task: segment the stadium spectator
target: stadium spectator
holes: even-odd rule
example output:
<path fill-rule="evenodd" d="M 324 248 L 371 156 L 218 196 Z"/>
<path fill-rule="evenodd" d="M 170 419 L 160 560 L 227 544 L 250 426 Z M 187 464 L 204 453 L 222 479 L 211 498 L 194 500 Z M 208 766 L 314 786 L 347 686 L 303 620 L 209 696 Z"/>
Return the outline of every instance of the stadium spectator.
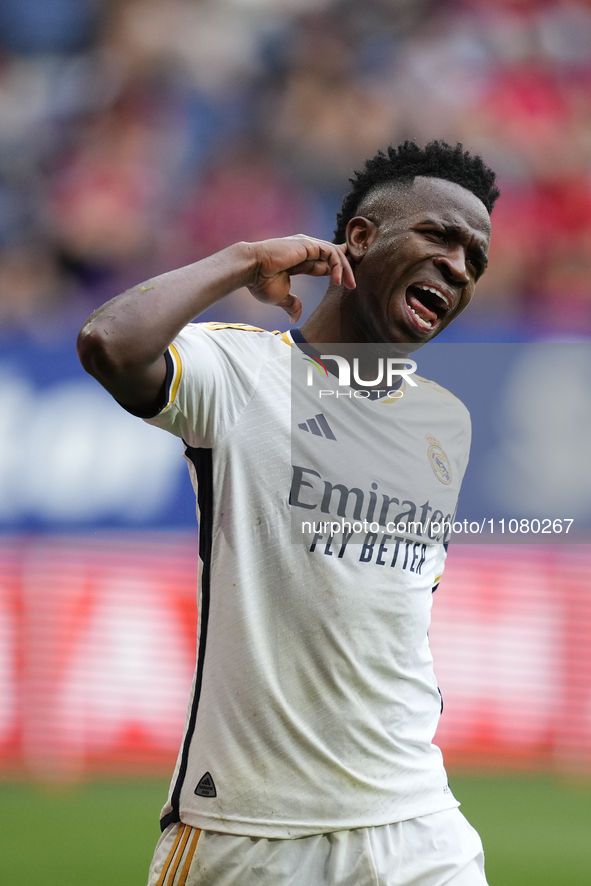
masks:
<path fill-rule="evenodd" d="M 0 22 L 0 243 L 37 244 L 72 276 L 78 297 L 98 304 L 105 297 L 104 281 L 134 279 L 143 263 L 147 274 L 176 262 L 180 248 L 202 254 L 198 203 L 215 199 L 244 166 L 240 145 L 264 146 L 258 161 L 267 178 L 289 189 L 285 216 L 293 220 L 295 200 L 320 236 L 330 237 L 332 216 L 341 199 L 340 182 L 381 143 L 411 137 L 425 142 L 435 134 L 472 144 L 499 172 L 503 196 L 498 208 L 500 223 L 491 247 L 495 270 L 486 282 L 478 312 L 481 319 L 503 317 L 516 328 L 531 327 L 532 304 L 541 333 L 556 321 L 555 303 L 565 332 L 591 333 L 587 264 L 589 180 L 591 168 L 591 4 L 585 0 L 463 0 L 456 2 L 365 0 L 253 0 L 248 4 L 234 0 L 125 0 L 121 3 L 15 2 L 4 3 Z M 12 305 L 7 265 L 0 266 L 0 323 L 11 327 L 35 323 L 37 300 Z M 60 294 L 47 297 L 54 311 L 60 311 Z M 243 300 L 240 317 L 248 322 L 251 306 Z M 228 222 L 225 206 L 215 216 Z M 61 310 L 70 311 L 68 295 Z"/>

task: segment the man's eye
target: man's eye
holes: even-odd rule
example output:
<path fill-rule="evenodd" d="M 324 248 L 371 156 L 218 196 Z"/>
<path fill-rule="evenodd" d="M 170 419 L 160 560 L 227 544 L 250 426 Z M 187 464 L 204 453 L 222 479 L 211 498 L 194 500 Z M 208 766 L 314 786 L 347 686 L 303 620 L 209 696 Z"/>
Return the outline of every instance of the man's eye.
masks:
<path fill-rule="evenodd" d="M 467 262 L 477 278 L 481 276 L 484 272 L 487 266 L 480 260 L 475 258 L 467 257 Z"/>
<path fill-rule="evenodd" d="M 431 237 L 441 242 L 446 242 L 446 235 L 445 231 L 437 229 L 428 229 L 425 233 Z"/>

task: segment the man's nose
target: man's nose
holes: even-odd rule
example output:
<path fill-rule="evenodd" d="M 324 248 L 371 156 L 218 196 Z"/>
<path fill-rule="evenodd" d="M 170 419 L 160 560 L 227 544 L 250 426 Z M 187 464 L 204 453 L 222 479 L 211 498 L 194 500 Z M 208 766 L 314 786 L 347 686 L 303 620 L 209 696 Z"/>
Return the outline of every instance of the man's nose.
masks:
<path fill-rule="evenodd" d="M 435 257 L 434 262 L 444 274 L 447 279 L 457 285 L 468 285 L 470 278 L 467 270 L 466 255 L 464 248 L 459 244 L 449 249 L 445 254 Z"/>

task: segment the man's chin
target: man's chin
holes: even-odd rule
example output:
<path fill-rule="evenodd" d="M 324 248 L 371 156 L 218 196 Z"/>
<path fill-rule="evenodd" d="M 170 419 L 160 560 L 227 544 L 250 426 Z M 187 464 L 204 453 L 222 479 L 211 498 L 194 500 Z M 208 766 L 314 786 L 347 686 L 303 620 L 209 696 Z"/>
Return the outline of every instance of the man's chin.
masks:
<path fill-rule="evenodd" d="M 447 324 L 442 321 L 440 321 L 431 328 L 427 329 L 410 323 L 404 318 L 399 322 L 391 324 L 391 331 L 388 340 L 394 344 L 402 344 L 416 347 L 420 347 L 437 336 Z"/>

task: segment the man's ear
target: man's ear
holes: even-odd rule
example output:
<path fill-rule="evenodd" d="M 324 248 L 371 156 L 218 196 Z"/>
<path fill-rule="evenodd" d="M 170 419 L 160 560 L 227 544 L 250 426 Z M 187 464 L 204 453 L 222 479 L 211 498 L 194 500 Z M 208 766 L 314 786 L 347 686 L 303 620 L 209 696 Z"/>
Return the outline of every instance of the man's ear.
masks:
<path fill-rule="evenodd" d="M 347 223 L 346 234 L 347 253 L 354 261 L 361 261 L 365 253 L 377 235 L 377 227 L 375 223 L 364 217 L 360 216 L 356 216 Z"/>

